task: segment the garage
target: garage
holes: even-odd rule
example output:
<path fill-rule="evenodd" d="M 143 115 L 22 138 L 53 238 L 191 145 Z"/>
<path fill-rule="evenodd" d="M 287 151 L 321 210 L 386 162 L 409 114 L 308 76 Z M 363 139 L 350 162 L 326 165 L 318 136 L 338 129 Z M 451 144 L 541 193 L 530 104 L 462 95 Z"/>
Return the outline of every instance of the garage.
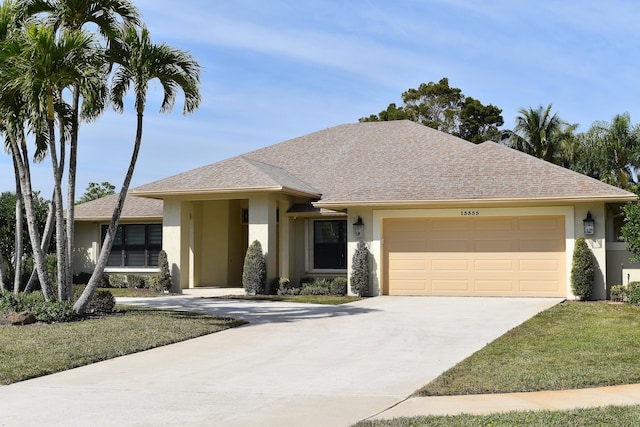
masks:
<path fill-rule="evenodd" d="M 384 271 L 383 293 L 391 295 L 493 296 L 564 297 L 566 292 L 565 218 L 559 216 L 477 217 L 472 210 L 469 215 L 458 218 L 419 218 L 385 219 L 383 223 Z"/>

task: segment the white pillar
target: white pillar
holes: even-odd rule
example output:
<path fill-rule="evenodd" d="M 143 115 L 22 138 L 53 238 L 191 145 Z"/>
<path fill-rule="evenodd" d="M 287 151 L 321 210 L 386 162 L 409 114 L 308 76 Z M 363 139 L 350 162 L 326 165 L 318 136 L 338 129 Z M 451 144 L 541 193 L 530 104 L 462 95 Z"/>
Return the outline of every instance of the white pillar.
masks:
<path fill-rule="evenodd" d="M 277 209 L 277 201 L 268 194 L 260 194 L 249 198 L 249 245 L 256 240 L 260 242 L 266 259 L 267 269 L 267 289 L 272 279 L 276 277 L 277 273 L 276 254 L 277 246 L 276 242 L 277 236 L 276 232 L 277 224 L 277 219 L 276 215 Z"/>

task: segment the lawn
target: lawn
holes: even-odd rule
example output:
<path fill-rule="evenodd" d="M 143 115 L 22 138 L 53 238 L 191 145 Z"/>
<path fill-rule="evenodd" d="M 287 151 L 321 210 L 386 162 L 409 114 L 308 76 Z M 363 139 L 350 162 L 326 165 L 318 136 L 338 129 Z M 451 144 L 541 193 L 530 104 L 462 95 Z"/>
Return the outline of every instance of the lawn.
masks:
<path fill-rule="evenodd" d="M 247 322 L 199 314 L 118 306 L 118 314 L 114 315 L 66 323 L 40 324 L 25 326 L 0 326 L 0 384 L 7 384 L 61 371 L 84 365 L 181 341 L 239 326 Z"/>
<path fill-rule="evenodd" d="M 543 312 L 494 341 L 416 392 L 415 396 L 421 396 L 496 393 L 568 389 L 636 383 L 640 383 L 640 307 L 620 304 L 566 302 Z M 358 423 L 357 427 L 470 426 L 585 426 L 589 425 L 610 426 L 640 426 L 640 405 L 620 407 L 608 407 L 563 411 L 517 412 L 479 416 L 466 415 L 399 418 L 393 420 L 365 421 Z"/>
<path fill-rule="evenodd" d="M 566 302 L 558 305 L 538 315 L 494 341 L 416 392 L 417 396 L 520 392 L 544 390 L 556 390 L 640 383 L 640 307 L 622 304 Z"/>
<path fill-rule="evenodd" d="M 502 414 L 495 414 L 484 416 L 463 415 L 455 416 L 441 416 L 401 418 L 390 420 L 363 421 L 358 423 L 353 427 L 417 427 L 421 426 L 440 427 L 482 427 L 491 426 L 536 427 L 540 426 L 553 427 L 610 426 L 614 427 L 625 426 L 640 426 L 640 405 L 620 407 L 612 406 L 600 408 L 582 409 L 567 411 L 513 412 Z"/>

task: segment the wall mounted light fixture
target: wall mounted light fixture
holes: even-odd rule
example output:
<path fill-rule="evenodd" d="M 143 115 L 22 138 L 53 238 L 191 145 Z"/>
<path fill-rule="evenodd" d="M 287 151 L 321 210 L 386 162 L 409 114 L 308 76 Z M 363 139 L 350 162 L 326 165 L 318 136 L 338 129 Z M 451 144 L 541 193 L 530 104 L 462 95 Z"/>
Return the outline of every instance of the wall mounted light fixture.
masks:
<path fill-rule="evenodd" d="M 359 215 L 356 222 L 353 225 L 353 232 L 356 237 L 359 238 L 363 236 L 364 228 L 364 224 L 361 217 Z"/>
<path fill-rule="evenodd" d="M 592 217 L 591 213 L 587 211 L 587 215 L 586 217 L 583 221 L 584 234 L 587 235 L 593 235 L 595 232 L 595 221 Z"/>

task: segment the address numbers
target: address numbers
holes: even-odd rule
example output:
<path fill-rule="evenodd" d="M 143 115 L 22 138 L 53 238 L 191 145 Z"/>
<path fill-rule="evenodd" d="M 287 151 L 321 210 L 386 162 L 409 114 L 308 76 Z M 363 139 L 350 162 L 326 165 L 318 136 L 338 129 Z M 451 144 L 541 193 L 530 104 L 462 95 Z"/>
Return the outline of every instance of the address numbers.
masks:
<path fill-rule="evenodd" d="M 461 216 L 478 216 L 480 215 L 480 211 L 474 210 L 468 210 L 466 211 L 461 211 Z"/>

